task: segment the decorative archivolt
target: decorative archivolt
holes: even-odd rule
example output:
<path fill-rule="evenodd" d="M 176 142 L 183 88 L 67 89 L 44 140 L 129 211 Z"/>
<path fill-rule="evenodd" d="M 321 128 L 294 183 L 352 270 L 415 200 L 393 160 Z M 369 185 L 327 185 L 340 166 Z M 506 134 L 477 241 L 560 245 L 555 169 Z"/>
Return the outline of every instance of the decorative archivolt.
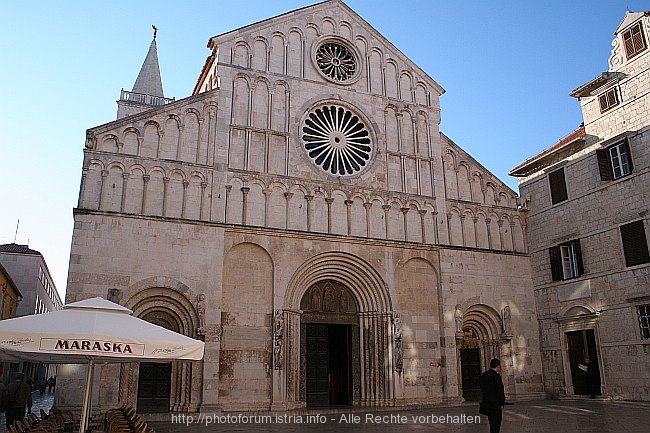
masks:
<path fill-rule="evenodd" d="M 315 256 L 305 261 L 294 273 L 289 282 L 284 300 L 284 309 L 299 310 L 301 301 L 306 291 L 310 289 L 314 284 L 324 280 L 331 280 L 343 284 L 355 297 L 360 313 L 383 313 L 392 311 L 390 294 L 386 285 L 378 272 L 368 263 L 360 257 L 344 252 L 327 252 Z"/>
<path fill-rule="evenodd" d="M 137 317 L 143 317 L 155 311 L 163 311 L 175 318 L 179 328 L 177 332 L 193 337 L 198 326 L 199 318 L 194 306 L 194 300 L 197 294 L 184 284 L 172 278 L 166 277 L 152 277 L 140 281 L 132 285 L 128 291 L 136 293 L 124 305 L 133 311 L 133 315 Z"/>
<path fill-rule="evenodd" d="M 472 333 L 470 334 L 477 337 L 481 340 L 490 341 L 501 339 L 502 327 L 502 322 L 500 314 L 490 306 L 483 304 L 474 304 L 467 308 L 462 315 L 463 331 Z"/>

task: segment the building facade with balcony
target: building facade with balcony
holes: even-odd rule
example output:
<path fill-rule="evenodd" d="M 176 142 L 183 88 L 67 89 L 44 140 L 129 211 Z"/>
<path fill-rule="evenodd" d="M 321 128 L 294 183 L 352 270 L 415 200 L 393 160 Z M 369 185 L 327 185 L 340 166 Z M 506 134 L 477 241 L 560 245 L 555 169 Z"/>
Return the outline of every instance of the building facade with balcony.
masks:
<path fill-rule="evenodd" d="M 650 258 L 648 253 L 650 193 L 650 54 L 648 47 L 650 31 L 650 12 L 628 12 L 615 32 L 608 70 L 570 93 L 581 103 L 584 121 L 577 130 L 550 148 L 514 168 L 510 174 L 519 178 L 521 204 L 527 211 L 528 248 L 531 254 L 546 393 L 554 396 L 592 394 L 584 367 L 589 363 L 596 371 L 596 393 L 619 399 L 650 400 Z"/>

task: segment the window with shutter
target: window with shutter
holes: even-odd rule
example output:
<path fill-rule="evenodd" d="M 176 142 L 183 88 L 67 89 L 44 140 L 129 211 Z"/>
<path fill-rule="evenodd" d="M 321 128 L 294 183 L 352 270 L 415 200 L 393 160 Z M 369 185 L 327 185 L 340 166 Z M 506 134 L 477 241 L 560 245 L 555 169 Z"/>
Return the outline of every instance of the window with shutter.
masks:
<path fill-rule="evenodd" d="M 626 55 L 628 60 L 634 57 L 645 50 L 647 47 L 646 41 L 641 24 L 641 21 L 632 27 L 623 34 L 623 38 L 626 52 Z"/>
<path fill-rule="evenodd" d="M 644 226 L 643 220 L 640 220 L 621 226 L 620 229 L 626 265 L 628 267 L 648 263 L 650 262 L 650 258 Z"/>
<path fill-rule="evenodd" d="M 608 149 L 597 149 L 596 152 L 601 181 L 609 181 L 614 179 L 612 169 L 611 162 Z"/>
<path fill-rule="evenodd" d="M 574 240 L 550 248 L 549 251 L 551 266 L 552 277 L 553 281 L 565 280 L 578 277 L 584 273 L 580 244 L 579 240 Z"/>
<path fill-rule="evenodd" d="M 619 101 L 618 94 L 615 87 L 609 89 L 605 92 L 599 96 L 600 112 L 603 113 L 618 105 Z"/>
<path fill-rule="evenodd" d="M 562 261 L 560 251 L 560 246 L 554 246 L 549 249 L 549 253 L 551 266 L 552 278 L 553 281 L 560 281 L 564 279 L 563 276 Z"/>
<path fill-rule="evenodd" d="M 626 139 L 605 149 L 600 149 L 596 151 L 596 153 L 601 180 L 605 181 L 618 179 L 631 174 L 633 167 L 628 141 Z"/>
<path fill-rule="evenodd" d="M 568 198 L 564 173 L 564 167 L 549 173 L 549 180 L 551 192 L 551 198 L 552 204 L 556 204 L 566 200 Z"/>

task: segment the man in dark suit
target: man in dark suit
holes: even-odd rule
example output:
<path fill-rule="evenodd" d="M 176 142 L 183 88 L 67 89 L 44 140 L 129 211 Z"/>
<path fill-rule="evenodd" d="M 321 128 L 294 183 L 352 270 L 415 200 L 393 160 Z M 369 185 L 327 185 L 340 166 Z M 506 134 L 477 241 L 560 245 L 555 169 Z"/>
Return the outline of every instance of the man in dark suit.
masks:
<path fill-rule="evenodd" d="M 480 382 L 482 394 L 481 408 L 486 409 L 490 427 L 490 433 L 499 433 L 502 419 L 502 408 L 505 404 L 505 399 L 504 388 L 501 377 L 501 367 L 499 359 L 494 358 L 490 362 L 490 369 L 486 371 L 481 375 Z"/>

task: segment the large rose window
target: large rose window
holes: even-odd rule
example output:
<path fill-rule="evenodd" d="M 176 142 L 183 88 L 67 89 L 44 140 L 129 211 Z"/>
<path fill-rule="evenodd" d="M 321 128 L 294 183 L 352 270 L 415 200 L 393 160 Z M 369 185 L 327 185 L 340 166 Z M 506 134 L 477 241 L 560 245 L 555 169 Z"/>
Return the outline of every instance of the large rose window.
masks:
<path fill-rule="evenodd" d="M 311 110 L 305 118 L 302 127 L 302 140 L 308 155 L 314 163 L 325 171 L 334 175 L 342 176 L 355 174 L 363 169 L 370 159 L 372 152 L 371 140 L 369 132 L 363 121 L 349 109 L 332 104 L 328 104 Z"/>

